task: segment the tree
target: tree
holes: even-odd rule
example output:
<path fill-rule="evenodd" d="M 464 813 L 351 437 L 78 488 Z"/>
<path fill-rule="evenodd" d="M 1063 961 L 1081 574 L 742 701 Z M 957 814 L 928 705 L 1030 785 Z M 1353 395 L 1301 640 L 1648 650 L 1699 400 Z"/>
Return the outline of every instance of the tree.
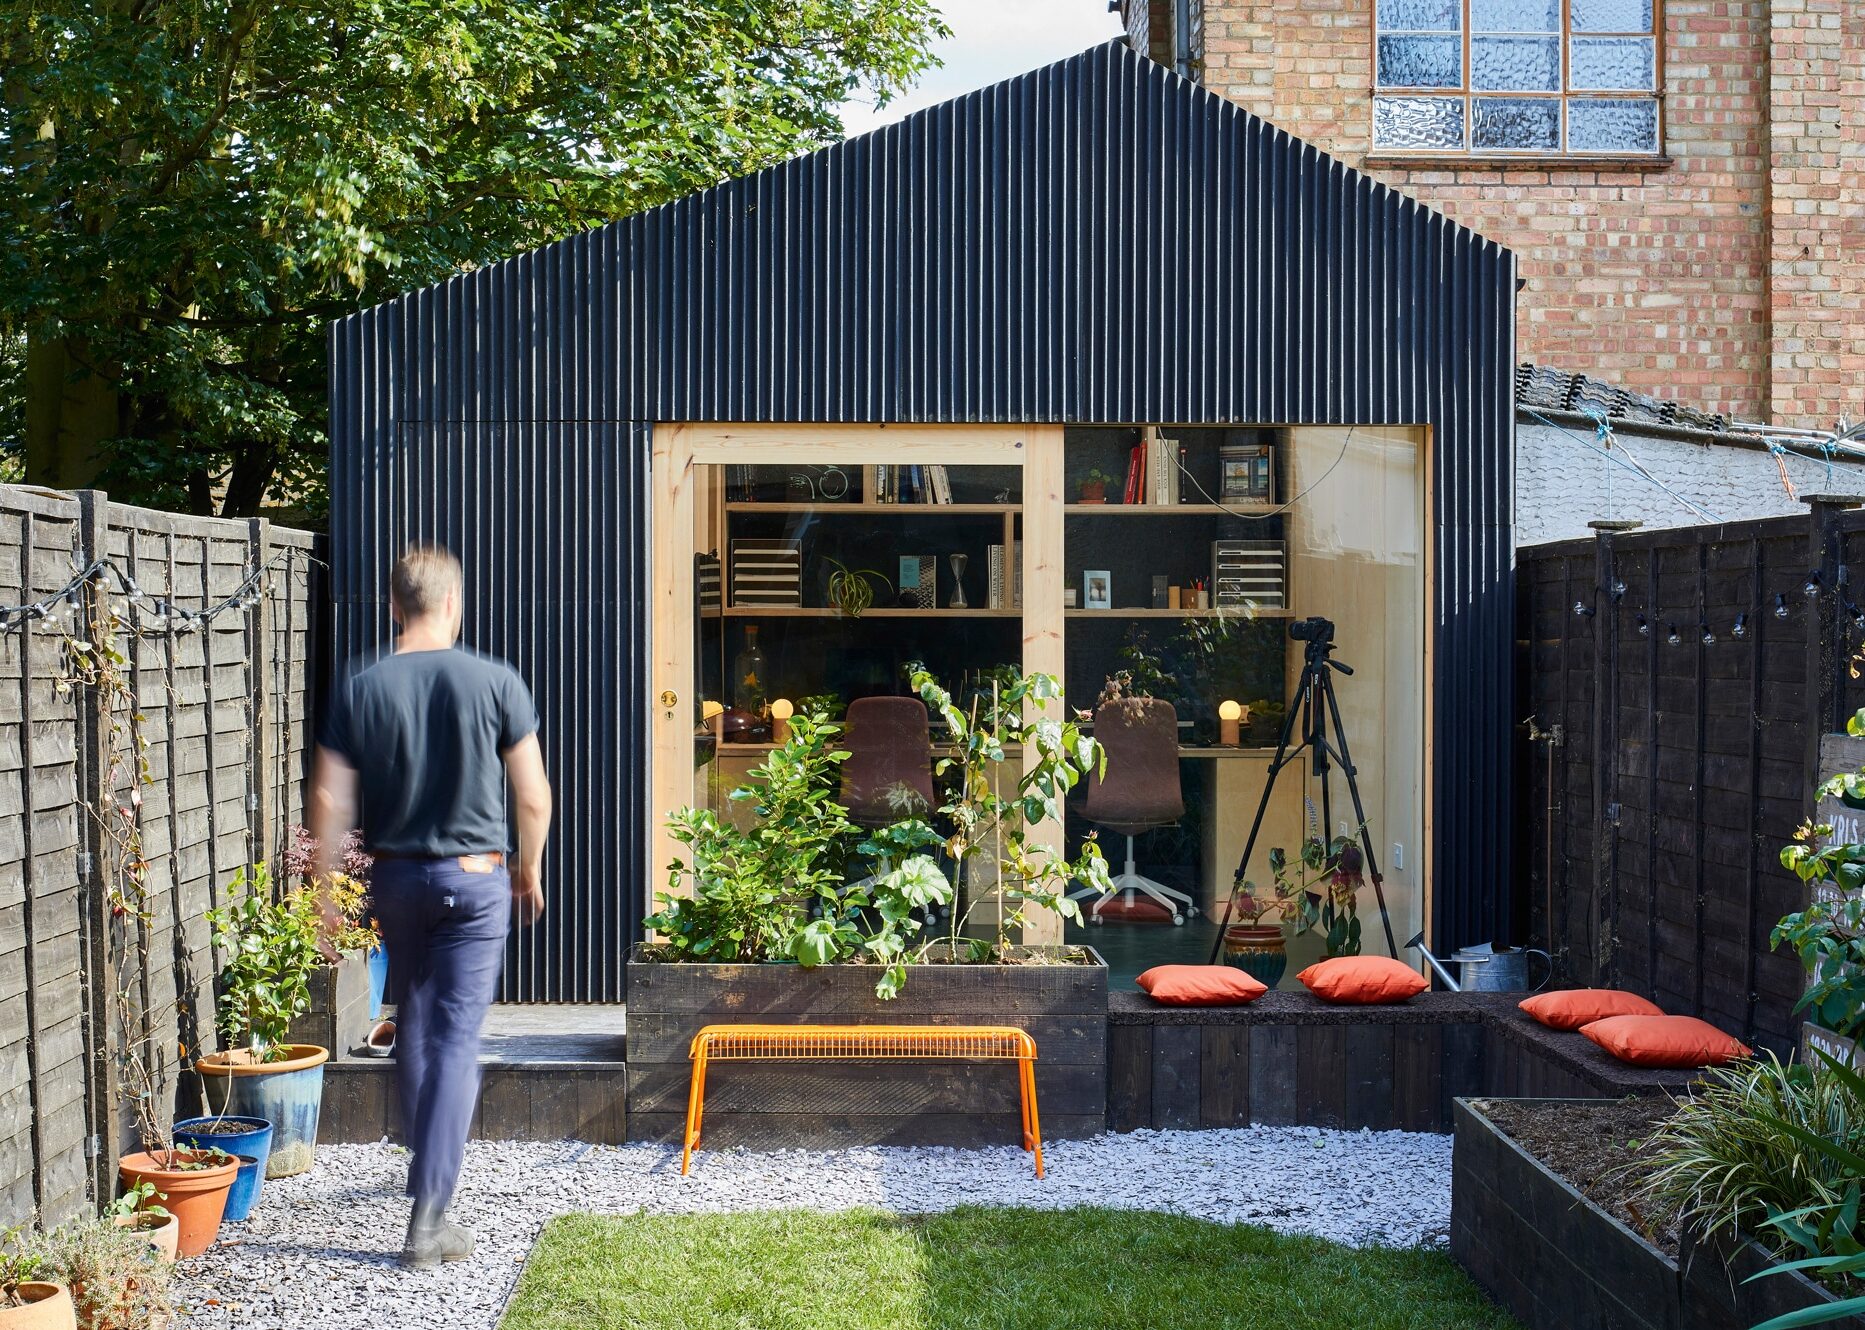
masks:
<path fill-rule="evenodd" d="M 840 137 L 835 107 L 860 88 L 884 100 L 931 64 L 930 43 L 946 30 L 929 0 L 18 0 L 0 17 L 0 187 L 0 421 L 24 430 L 28 475 L 46 484 L 100 483 L 125 499 L 199 512 L 252 513 L 269 494 L 316 510 L 324 500 L 325 322 L 394 295 L 759 168 Z"/>

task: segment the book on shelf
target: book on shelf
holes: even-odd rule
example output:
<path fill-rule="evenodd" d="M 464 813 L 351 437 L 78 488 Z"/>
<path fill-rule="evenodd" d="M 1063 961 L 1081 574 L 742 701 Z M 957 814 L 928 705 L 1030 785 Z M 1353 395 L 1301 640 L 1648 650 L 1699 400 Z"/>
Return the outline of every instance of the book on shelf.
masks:
<path fill-rule="evenodd" d="M 1020 608 L 1022 604 L 1023 585 L 1021 559 L 1021 540 L 1007 547 L 1001 543 L 988 545 L 988 566 L 987 607 L 991 609 Z"/>

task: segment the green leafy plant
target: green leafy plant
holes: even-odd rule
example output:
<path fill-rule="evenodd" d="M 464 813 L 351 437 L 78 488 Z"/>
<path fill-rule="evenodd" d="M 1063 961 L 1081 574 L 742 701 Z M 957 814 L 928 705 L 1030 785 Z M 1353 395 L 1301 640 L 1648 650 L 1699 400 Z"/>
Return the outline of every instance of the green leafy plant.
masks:
<path fill-rule="evenodd" d="M 1777 1231 L 1777 1250 L 1803 1253 L 1800 1258 L 1758 1273 L 1751 1280 L 1799 1270 L 1843 1293 L 1856 1294 L 1865 1275 L 1865 1224 L 1861 1223 L 1861 1179 L 1865 1179 L 1865 1152 L 1860 1145 L 1818 1135 L 1797 1123 L 1770 1116 L 1766 1121 L 1851 1177 L 1836 1201 L 1830 1198 L 1787 1211 L 1770 1204 L 1766 1226 Z M 1792 1330 L 1796 1327 L 1829 1323 L 1865 1312 L 1865 1293 L 1828 1305 L 1791 1312 L 1762 1323 L 1753 1330 Z M 1821 1050 L 1817 1054 L 1825 1073 L 1850 1095 L 1855 1107 L 1865 1108 L 1865 1076 Z"/>
<path fill-rule="evenodd" d="M 13 1307 L 24 1305 L 17 1292 L 20 1284 L 50 1279 L 44 1254 L 37 1247 L 27 1226 L 15 1225 L 0 1233 L 0 1306 Z"/>
<path fill-rule="evenodd" d="M 1363 884 L 1364 853 L 1354 837 L 1338 836 L 1326 841 L 1312 833 L 1304 839 L 1294 860 L 1284 847 L 1273 847 L 1268 856 L 1277 901 L 1285 903 L 1284 915 L 1298 935 L 1315 929 L 1322 936 L 1326 958 L 1361 954 L 1362 928 L 1357 913 L 1357 895 Z M 1311 804 L 1309 812 L 1311 827 L 1317 820 Z"/>
<path fill-rule="evenodd" d="M 1865 1101 L 1855 1076 L 1834 1075 L 1830 1061 L 1810 1067 L 1785 1062 L 1771 1055 L 1732 1063 L 1706 1072 L 1704 1088 L 1678 1104 L 1677 1111 L 1654 1128 L 1645 1153 L 1626 1175 L 1636 1183 L 1632 1199 L 1654 1229 L 1669 1224 L 1700 1240 L 1726 1235 L 1771 1236 L 1760 1232 L 1770 1217 L 1793 1214 L 1811 1206 L 1829 1209 L 1842 1206 L 1847 1188 L 1859 1175 L 1846 1164 L 1846 1154 L 1865 1149 Z M 1831 1142 L 1840 1155 L 1809 1145 L 1813 1141 Z M 1777 1229 L 1772 1235 L 1778 1248 L 1787 1236 Z"/>
<path fill-rule="evenodd" d="M 1785 916 L 1771 933 L 1774 948 L 1786 944 L 1795 952 L 1808 974 L 1809 984 L 1796 1009 L 1805 1011 L 1819 1024 L 1850 1039 L 1865 1035 L 1865 845 L 1842 841 L 1827 843 L 1834 834 L 1833 825 L 1804 823 L 1780 855 L 1781 863 L 1812 889 L 1812 900 L 1807 909 Z M 1864 769 L 1832 778 L 1818 787 L 1818 797 L 1851 801 L 1865 788 Z M 1848 733 L 1865 737 L 1865 710 L 1848 720 Z"/>
<path fill-rule="evenodd" d="M 878 578 L 890 591 L 893 583 L 878 571 L 870 569 L 852 569 L 832 558 L 827 560 L 837 570 L 828 578 L 827 593 L 830 604 L 841 611 L 848 618 L 859 618 L 874 602 L 874 589 L 868 578 Z"/>
<path fill-rule="evenodd" d="M 859 833 L 832 795 L 838 767 L 849 755 L 832 745 L 841 728 L 801 712 L 790 721 L 789 734 L 729 797 L 736 804 L 750 804 L 751 826 L 743 828 L 707 809 L 684 808 L 668 819 L 672 837 L 688 849 L 688 857 L 669 864 L 669 890 L 657 895 L 662 908 L 645 922 L 665 939 L 659 949 L 667 958 L 728 963 L 759 961 L 788 954 L 790 937 L 808 903 L 838 886 Z"/>
<path fill-rule="evenodd" d="M 310 1008 L 310 980 L 326 964 L 320 904 L 315 889 L 300 887 L 275 894 L 265 865 L 242 868 L 230 883 L 228 903 L 206 911 L 216 949 L 225 958 L 220 973 L 219 1025 L 227 1048 L 244 1048 L 257 1063 L 284 1059 L 291 1021 Z"/>
<path fill-rule="evenodd" d="M 169 1297 L 170 1267 L 146 1238 L 134 1230 L 116 1225 L 109 1217 L 78 1217 L 44 1234 L 36 1241 L 50 1276 L 71 1290 L 81 1326 L 102 1330 L 135 1330 L 166 1325 L 173 1311 Z"/>
<path fill-rule="evenodd" d="M 158 1202 L 166 1199 L 166 1194 L 158 1191 L 153 1183 L 145 1179 L 127 1188 L 123 1193 L 106 1204 L 102 1212 L 106 1218 L 126 1218 L 145 1214 L 160 1217 L 165 1216 L 170 1212 Z"/>
<path fill-rule="evenodd" d="M 1113 888 L 1098 843 L 1090 836 L 1073 862 L 1031 838 L 1031 828 L 1046 822 L 1061 826 L 1067 794 L 1087 775 L 1105 771 L 1106 751 L 1075 722 L 1050 715 L 1051 703 L 1060 708 L 1061 684 L 1053 675 L 1009 672 L 963 711 L 923 665 L 910 669 L 910 683 L 930 710 L 944 721 L 955 756 L 938 759 L 936 773 L 956 777 L 948 800 L 938 811 L 951 829 L 943 845 L 966 890 L 966 908 L 952 910 L 948 947 L 972 960 L 1003 959 L 1010 954 L 1009 930 L 1022 927 L 1032 904 L 1079 921 L 1080 909 L 1067 893 L 1078 885 L 1109 891 Z M 964 928 L 977 904 L 988 895 L 996 904 L 993 941 L 964 938 Z"/>

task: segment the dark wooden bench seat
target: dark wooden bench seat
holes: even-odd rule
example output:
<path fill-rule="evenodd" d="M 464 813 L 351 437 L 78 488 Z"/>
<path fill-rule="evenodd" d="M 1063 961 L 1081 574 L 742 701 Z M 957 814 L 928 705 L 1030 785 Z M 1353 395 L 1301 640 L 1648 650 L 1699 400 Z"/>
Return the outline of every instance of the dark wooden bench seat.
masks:
<path fill-rule="evenodd" d="M 1468 1095 L 1600 1098 L 1682 1091 L 1695 1073 L 1639 1069 L 1617 1062 L 1578 1033 L 1551 1031 L 1518 1011 L 1519 995 L 1431 992 L 1389 1006 L 1340 1006 L 1323 1003 L 1306 992 L 1276 991 L 1242 1007 L 1162 1007 L 1140 993 L 1109 993 L 1108 1126 L 1113 1130 L 1239 1126 L 1251 1123 L 1449 1132 L 1452 1099 Z"/>

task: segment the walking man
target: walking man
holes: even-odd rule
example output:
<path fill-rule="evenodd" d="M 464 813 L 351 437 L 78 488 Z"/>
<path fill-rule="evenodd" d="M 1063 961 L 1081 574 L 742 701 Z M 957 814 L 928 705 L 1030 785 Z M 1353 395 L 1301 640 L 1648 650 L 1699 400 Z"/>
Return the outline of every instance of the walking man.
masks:
<path fill-rule="evenodd" d="M 404 553 L 390 573 L 391 614 L 400 631 L 394 653 L 355 674 L 337 689 L 319 742 L 312 803 L 320 873 L 329 871 L 337 846 L 360 818 L 365 846 L 375 857 L 370 890 L 399 996 L 395 1048 L 405 1142 L 412 1151 L 407 1188 L 414 1203 L 401 1263 L 414 1269 L 468 1257 L 472 1235 L 446 1219 L 479 1091 L 478 1053 L 483 1020 L 496 990 L 511 922 L 528 925 L 543 912 L 539 873 L 553 805 L 537 738 L 538 716 L 526 684 L 504 663 L 455 648 L 462 621 L 462 567 L 448 550 L 416 545 Z M 518 845 L 510 866 L 505 793 L 509 780 Z"/>

